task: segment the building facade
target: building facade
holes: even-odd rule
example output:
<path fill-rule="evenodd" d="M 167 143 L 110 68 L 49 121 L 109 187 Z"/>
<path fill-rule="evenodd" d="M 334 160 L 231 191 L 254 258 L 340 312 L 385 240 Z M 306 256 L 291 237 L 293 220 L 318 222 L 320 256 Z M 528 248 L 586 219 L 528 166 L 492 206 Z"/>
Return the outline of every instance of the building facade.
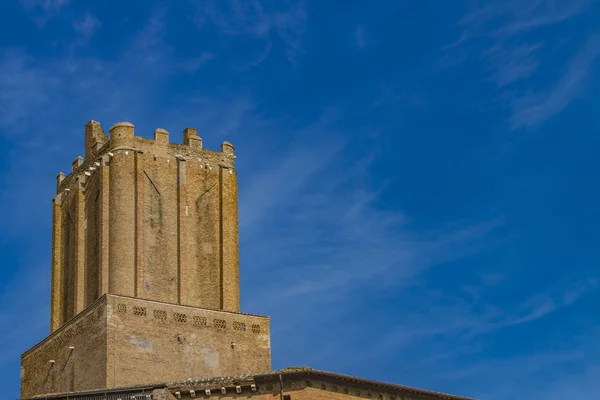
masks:
<path fill-rule="evenodd" d="M 195 128 L 186 128 L 183 133 L 183 144 L 170 143 L 168 131 L 156 129 L 153 140 L 135 136 L 133 124 L 126 122 L 114 124 L 107 136 L 98 122 L 90 121 L 85 125 L 85 157 L 77 157 L 68 176 L 60 172 L 57 179 L 57 193 L 52 202 L 52 266 L 50 335 L 21 356 L 21 397 L 62 398 L 103 399 L 158 399 L 205 397 L 243 397 L 271 398 L 276 395 L 315 399 L 360 397 L 388 399 L 465 399 L 458 397 L 303 368 L 271 372 L 269 317 L 239 312 L 238 202 L 234 147 L 225 141 L 219 151 L 205 150 Z"/>

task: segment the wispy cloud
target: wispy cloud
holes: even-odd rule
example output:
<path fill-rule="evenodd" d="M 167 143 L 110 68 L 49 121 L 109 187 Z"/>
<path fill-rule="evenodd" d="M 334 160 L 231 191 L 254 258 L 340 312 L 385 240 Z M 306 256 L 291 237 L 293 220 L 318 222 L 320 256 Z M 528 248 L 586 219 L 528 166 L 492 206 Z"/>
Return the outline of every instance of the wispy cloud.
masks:
<path fill-rule="evenodd" d="M 547 90 L 530 91 L 512 101 L 513 114 L 511 118 L 511 127 L 515 129 L 520 127 L 535 128 L 550 117 L 558 113 L 564 109 L 581 94 L 589 77 L 593 70 L 593 66 L 600 53 L 600 34 L 593 34 L 569 62 L 566 69 L 552 87 Z"/>
<path fill-rule="evenodd" d="M 508 121 L 512 130 L 522 128 L 533 129 L 567 107 L 579 94 L 587 77 L 593 69 L 592 65 L 600 50 L 596 32 L 584 39 L 585 45 L 570 58 L 555 61 L 553 54 L 565 41 L 582 39 L 571 37 L 574 30 L 567 25 L 583 14 L 590 4 L 589 0 L 564 1 L 538 0 L 532 2 L 491 0 L 479 5 L 470 10 L 459 24 L 462 31 L 460 38 L 446 48 L 460 64 L 474 54 L 488 72 L 487 78 L 496 84 L 496 88 L 501 90 L 499 97 L 513 111 Z M 543 29 L 562 29 L 560 35 L 539 34 Z M 547 78 L 554 77 L 553 81 Z"/>
<path fill-rule="evenodd" d="M 43 27 L 47 22 L 58 14 L 61 9 L 69 3 L 69 0 L 20 0 L 20 3 L 30 12 L 36 23 L 39 27 Z"/>
<path fill-rule="evenodd" d="M 358 25 L 355 32 L 355 39 L 357 47 L 361 49 L 365 47 L 366 46 L 366 42 L 364 28 L 362 25 Z"/>
<path fill-rule="evenodd" d="M 466 355 L 482 352 L 476 345 L 489 342 L 479 340 L 483 337 L 490 337 L 500 330 L 531 323 L 570 306 L 596 289 L 597 283 L 596 279 L 591 279 L 544 289 L 533 293 L 509 292 L 506 285 L 496 286 L 497 279 L 489 281 L 484 278 L 477 287 L 481 297 L 473 298 L 449 294 L 447 289 L 437 291 L 430 285 L 423 285 L 419 291 L 406 290 L 401 302 L 412 305 L 396 315 L 388 315 L 387 333 L 380 335 L 378 342 L 368 346 L 365 352 L 376 358 L 390 353 L 399 354 L 415 354 L 416 348 L 419 359 L 424 363 L 431 362 L 439 362 L 440 358 L 457 360 Z M 453 377 L 472 375 L 479 373 L 485 375 L 481 368 L 466 368 L 454 371 Z M 490 360 L 490 365 L 485 362 L 486 368 L 491 366 L 494 362 Z M 518 299 L 517 304 L 510 299 Z M 547 356 L 547 352 L 540 355 Z"/>
<path fill-rule="evenodd" d="M 448 373 L 444 373 L 444 379 L 451 381 L 460 381 L 471 382 L 471 386 L 479 393 L 478 397 L 493 400 L 500 400 L 508 398 L 525 398 L 533 400 L 557 400 L 569 397 L 580 399 L 593 398 L 600 388 L 597 382 L 600 375 L 600 366 L 597 362 L 598 352 L 598 347 L 595 343 L 596 331 L 593 335 L 588 335 L 582 343 L 561 345 L 559 349 L 551 349 L 540 352 L 532 351 L 523 352 L 518 355 L 500 355 L 469 362 L 467 366 Z M 510 381 L 510 385 L 489 386 L 489 382 L 482 378 L 487 376 L 502 376 L 503 382 Z"/>
<path fill-rule="evenodd" d="M 296 0 L 277 2 L 265 2 L 258 0 L 232 0 L 225 2 L 211 0 L 198 3 L 198 13 L 196 17 L 196 22 L 200 28 L 209 22 L 215 25 L 222 34 L 233 36 L 247 36 L 262 42 L 262 48 L 248 65 L 255 66 L 264 61 L 269 55 L 273 46 L 271 34 L 277 35 L 286 46 L 285 51 L 288 60 L 294 64 L 302 53 L 302 41 L 306 28 L 307 11 L 304 0 Z"/>
<path fill-rule="evenodd" d="M 82 19 L 77 20 L 73 22 L 73 29 L 82 36 L 80 39 L 82 43 L 86 43 L 100 28 L 102 24 L 95 15 L 87 11 Z"/>
<path fill-rule="evenodd" d="M 459 22 L 466 28 L 462 35 L 463 40 L 472 37 L 487 35 L 491 35 L 499 37 L 505 37 L 551 25 L 564 21 L 583 12 L 590 4 L 590 0 L 577 0 L 566 2 L 555 0 L 537 0 L 526 2 L 515 0 L 502 1 L 488 0 L 478 4 Z"/>
<path fill-rule="evenodd" d="M 543 370 L 551 366 L 555 368 L 557 364 L 565 364 L 577 360 L 583 359 L 584 355 L 582 351 L 570 351 L 566 352 L 545 352 L 540 354 L 526 355 L 517 357 L 507 358 L 492 359 L 477 363 L 471 367 L 448 373 L 447 378 L 453 379 L 469 377 L 473 377 L 483 373 L 488 374 L 500 373 L 513 375 L 516 367 L 518 370 L 517 374 L 530 375 L 538 371 Z M 497 389 L 494 389 L 494 398 L 500 395 Z M 504 392 L 501 388 L 500 392 Z M 509 391 L 514 391 L 514 388 Z M 501 393 L 505 395 L 508 393 Z"/>
<path fill-rule="evenodd" d="M 175 58 L 175 50 L 173 46 L 165 40 L 166 32 L 165 20 L 168 8 L 162 5 L 153 7 L 150 17 L 141 30 L 133 38 L 123 51 L 123 60 L 139 66 L 143 66 L 149 71 L 154 71 L 153 74 L 170 74 L 178 72 L 184 72 L 191 73 L 195 72 L 204 65 L 216 57 L 212 52 L 202 49 L 185 57 L 179 55 Z"/>
<path fill-rule="evenodd" d="M 409 357 L 407 349 L 419 349 L 419 357 L 442 348 L 430 344 L 449 330 L 443 342 L 451 343 L 450 337 L 463 334 L 475 312 L 467 302 L 456 304 L 458 300 L 427 296 L 427 272 L 451 262 L 458 262 L 487 250 L 504 222 L 501 217 L 436 227 L 426 231 L 415 230 L 416 221 L 399 208 L 382 208 L 378 205 L 386 195 L 386 185 L 370 186 L 369 172 L 378 156 L 374 147 L 357 158 L 348 156 L 353 144 L 346 141 L 334 121 L 324 118 L 294 133 L 284 129 L 282 134 L 289 138 L 289 145 L 277 147 L 277 152 L 264 150 L 257 154 L 250 153 L 240 158 L 250 160 L 238 165 L 240 173 L 240 222 L 242 293 L 242 309 L 271 315 L 273 337 L 286 337 L 287 346 L 274 345 L 275 366 L 302 364 L 315 345 L 309 338 L 314 328 L 319 327 L 320 337 L 317 354 L 309 356 L 313 367 L 343 371 L 351 369 L 357 357 L 367 360 L 392 353 Z M 275 292 L 265 291 L 261 285 L 265 276 L 278 284 Z M 364 304 L 378 298 L 379 309 L 363 310 Z M 382 310 L 383 298 L 395 303 L 395 308 Z M 375 342 L 369 340 L 379 326 L 379 321 L 383 324 Z M 491 276 L 486 280 L 491 284 L 499 282 L 499 277 Z M 245 168 L 254 171 L 251 175 L 242 175 Z M 360 348 L 355 348 L 355 341 L 361 341 Z M 454 319 L 460 319 L 461 327 Z"/>
<path fill-rule="evenodd" d="M 509 46 L 500 43 L 490 48 L 483 54 L 482 58 L 487 61 L 499 66 L 491 77 L 498 87 L 503 87 L 519 80 L 528 78 L 535 72 L 540 63 L 536 56 L 536 52 L 542 45 L 538 43 L 519 46 Z"/>
<path fill-rule="evenodd" d="M 541 400 L 560 400 L 568 397 L 580 399 L 592 398 L 600 392 L 600 365 L 596 362 L 591 362 L 583 368 L 581 372 L 577 371 L 572 368 L 567 369 L 561 374 L 559 378 L 551 381 L 545 386 L 537 389 L 539 394 L 537 398 Z M 496 399 L 500 400 L 503 397 L 497 396 Z"/>
<path fill-rule="evenodd" d="M 307 313 L 317 313 L 325 307 L 333 313 L 337 309 L 342 319 L 349 306 L 372 293 L 371 288 L 376 287 L 378 293 L 393 292 L 396 299 L 405 298 L 402 291 L 420 284 L 420 276 L 431 268 L 471 256 L 487 248 L 490 242 L 489 236 L 504 224 L 500 217 L 421 232 L 411 226 L 411 218 L 400 209 L 380 209 L 377 205 L 385 194 L 385 186 L 371 188 L 368 183 L 368 171 L 376 158 L 373 153 L 362 154 L 360 158 L 348 158 L 346 148 L 351 146 L 335 128 L 335 124 L 319 121 L 291 137 L 299 137 L 299 142 L 291 141 L 288 149 L 279 150 L 276 155 L 269 157 L 268 166 L 256 161 L 251 167 L 256 171 L 240 188 L 240 220 L 243 260 L 252 263 L 245 266 L 255 274 L 270 273 L 287 285 L 277 294 L 279 308 L 270 307 L 272 294 L 253 289 L 244 308 L 278 313 L 292 307 L 296 310 L 294 315 L 287 315 L 284 329 L 297 326 Z M 428 298 L 425 307 L 431 307 L 436 301 Z"/>
<path fill-rule="evenodd" d="M 42 106 L 49 101 L 48 92 L 57 86 L 59 80 L 46 70 L 37 68 L 32 68 L 33 58 L 20 49 L 9 49 L 0 53 L 0 104 L 2 111 L 0 115 L 0 127 L 14 129 L 32 113 L 42 112 Z"/>
<path fill-rule="evenodd" d="M 355 30 L 354 35 L 355 42 L 358 49 L 363 49 L 368 47 L 374 44 L 376 44 L 376 40 L 372 37 L 372 33 L 365 28 L 364 24 L 358 24 Z"/>

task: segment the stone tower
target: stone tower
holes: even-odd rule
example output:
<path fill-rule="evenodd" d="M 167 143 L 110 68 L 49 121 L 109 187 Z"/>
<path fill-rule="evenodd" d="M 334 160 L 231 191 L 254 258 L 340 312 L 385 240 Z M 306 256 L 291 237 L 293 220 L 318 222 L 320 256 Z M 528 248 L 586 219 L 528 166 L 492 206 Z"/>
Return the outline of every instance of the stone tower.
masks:
<path fill-rule="evenodd" d="M 183 144 L 170 144 L 168 131 L 156 129 L 153 140 L 135 136 L 133 124 L 126 122 L 114 124 L 107 137 L 98 122 L 90 121 L 85 125 L 85 158 L 79 157 L 73 162 L 71 175 L 58 174 L 57 196 L 53 200 L 51 316 L 51 335 L 22 355 L 22 397 L 39 394 L 97 389 L 170 380 L 263 372 L 270 371 L 269 321 L 267 317 L 240 313 L 239 285 L 237 178 L 234 166 L 234 147 L 225 141 L 219 151 L 205 150 L 195 128 L 186 128 L 183 133 Z"/>
<path fill-rule="evenodd" d="M 55 330 L 106 293 L 186 305 L 239 312 L 237 183 L 234 165 L 234 149 L 230 143 L 222 143 L 221 152 L 205 150 L 196 130 L 189 128 L 184 131 L 184 145 L 169 144 L 169 134 L 163 129 L 155 130 L 154 141 L 134 136 L 134 126 L 129 123 L 118 123 L 110 129 L 110 140 L 97 122 L 91 121 L 86 125 L 85 142 L 85 159 L 79 157 L 74 161 L 72 174 L 66 178 L 59 174 L 57 194 L 53 201 L 53 257 L 51 331 Z"/>

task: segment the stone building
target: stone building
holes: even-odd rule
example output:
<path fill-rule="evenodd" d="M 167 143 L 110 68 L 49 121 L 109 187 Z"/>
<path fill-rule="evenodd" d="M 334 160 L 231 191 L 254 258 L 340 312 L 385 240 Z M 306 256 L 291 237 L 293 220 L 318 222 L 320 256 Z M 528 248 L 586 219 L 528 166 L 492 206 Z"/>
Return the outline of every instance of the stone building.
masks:
<path fill-rule="evenodd" d="M 127 122 L 115 123 L 107 136 L 98 122 L 90 121 L 85 125 L 85 158 L 79 157 L 73 162 L 71 174 L 58 174 L 56 195 L 53 200 L 52 265 L 50 335 L 21 356 L 21 398 L 109 400 L 224 398 L 338 399 L 355 398 L 394 399 L 461 399 L 465 398 L 304 368 L 291 368 L 279 371 L 271 371 L 269 317 L 240 312 L 239 282 L 237 180 L 233 145 L 225 141 L 218 151 L 204 149 L 196 130 L 188 127 L 183 133 L 183 144 L 172 144 L 165 129 L 156 129 L 153 140 L 135 136 L 133 125 Z"/>

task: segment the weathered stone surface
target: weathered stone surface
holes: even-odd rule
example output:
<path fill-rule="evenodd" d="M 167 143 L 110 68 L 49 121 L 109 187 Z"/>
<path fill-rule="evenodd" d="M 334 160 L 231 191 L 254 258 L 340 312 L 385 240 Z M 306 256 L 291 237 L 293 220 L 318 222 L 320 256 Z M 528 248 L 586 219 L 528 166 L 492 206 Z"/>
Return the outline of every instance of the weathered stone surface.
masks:
<path fill-rule="evenodd" d="M 72 392 L 150 384 L 158 382 L 258 373 L 267 373 L 271 370 L 270 351 L 270 322 L 268 317 L 187 306 L 106 294 L 78 316 L 68 322 L 22 356 L 21 397 L 43 394 Z"/>
<path fill-rule="evenodd" d="M 130 122 L 117 122 L 106 135 L 97 121 L 90 121 L 85 128 L 85 159 L 77 157 L 70 175 L 59 174 L 56 196 L 53 200 L 53 232 L 51 304 L 51 335 L 22 356 L 22 396 L 104 388 L 160 381 L 270 371 L 269 318 L 239 313 L 238 204 L 233 145 L 224 142 L 221 151 L 205 150 L 195 128 L 187 128 L 182 135 L 184 144 L 169 143 L 169 132 L 156 128 L 153 140 L 135 136 L 134 127 Z"/>
<path fill-rule="evenodd" d="M 195 129 L 187 128 L 182 134 L 185 144 L 168 143 L 169 135 L 164 129 L 156 129 L 155 140 L 134 136 L 134 125 L 122 121 L 110 128 L 110 140 L 96 121 L 90 121 L 86 126 L 86 158 L 73 164 L 73 173 L 59 180 L 53 215 L 53 267 L 51 331 L 55 330 L 105 293 L 118 294 L 193 306 L 239 311 L 239 274 L 237 180 L 235 171 L 233 146 L 225 141 L 220 151 L 204 150 Z"/>

